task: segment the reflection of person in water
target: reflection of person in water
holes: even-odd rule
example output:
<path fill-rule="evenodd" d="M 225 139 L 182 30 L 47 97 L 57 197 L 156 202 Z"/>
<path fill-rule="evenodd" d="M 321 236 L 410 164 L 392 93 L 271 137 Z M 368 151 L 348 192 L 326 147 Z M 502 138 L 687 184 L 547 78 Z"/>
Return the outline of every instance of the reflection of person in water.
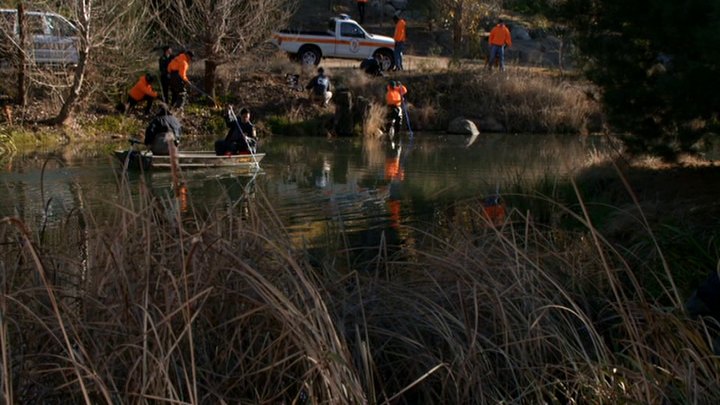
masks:
<path fill-rule="evenodd" d="M 488 223 L 493 226 L 500 226 L 505 222 L 506 214 L 506 206 L 504 201 L 498 193 L 485 198 L 482 202 L 483 214 Z"/>
<path fill-rule="evenodd" d="M 398 228 L 400 223 L 401 215 L 400 185 L 404 178 L 404 170 L 401 165 L 399 152 L 396 156 L 387 157 L 385 164 L 385 179 L 390 181 L 389 188 L 388 209 L 390 216 L 390 224 L 392 228 Z"/>
<path fill-rule="evenodd" d="M 316 178 L 315 183 L 318 188 L 323 188 L 327 187 L 330 183 L 330 177 L 331 165 L 330 161 L 324 157 L 322 170 L 319 176 Z"/>
<path fill-rule="evenodd" d="M 400 155 L 386 158 L 385 169 L 385 179 L 392 181 L 402 181 L 404 178 L 404 171 L 400 164 Z"/>
<path fill-rule="evenodd" d="M 176 195 L 179 202 L 179 208 L 181 213 L 188 213 L 188 189 L 186 183 L 181 183 L 177 191 Z"/>

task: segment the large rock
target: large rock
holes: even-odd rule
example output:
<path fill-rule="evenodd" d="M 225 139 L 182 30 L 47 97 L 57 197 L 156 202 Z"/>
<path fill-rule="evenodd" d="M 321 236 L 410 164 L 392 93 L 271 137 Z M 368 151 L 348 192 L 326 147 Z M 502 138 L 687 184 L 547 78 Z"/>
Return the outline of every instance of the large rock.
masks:
<path fill-rule="evenodd" d="M 519 26 L 512 26 L 511 36 L 513 40 L 531 40 L 531 37 L 528 31 L 528 30 L 523 27 Z"/>
<path fill-rule="evenodd" d="M 389 5 L 396 10 L 404 10 L 406 9 L 408 4 L 408 0 L 386 0 L 385 3 Z"/>
<path fill-rule="evenodd" d="M 480 133 L 476 126 L 473 122 L 465 118 L 461 117 L 457 117 L 450 122 L 448 126 L 447 132 L 451 134 L 472 135 L 476 135 Z"/>
<path fill-rule="evenodd" d="M 407 17 L 405 14 L 408 4 L 408 0 L 374 0 L 369 3 L 370 8 L 377 14 L 381 14 L 388 19 L 391 19 L 394 14 L 398 12 L 401 12 L 403 16 Z"/>

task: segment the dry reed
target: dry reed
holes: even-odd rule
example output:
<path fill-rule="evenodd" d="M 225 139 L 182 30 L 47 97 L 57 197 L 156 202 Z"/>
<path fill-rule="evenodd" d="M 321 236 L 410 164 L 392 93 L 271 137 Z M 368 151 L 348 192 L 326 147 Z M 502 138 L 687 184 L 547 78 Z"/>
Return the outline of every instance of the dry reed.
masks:
<path fill-rule="evenodd" d="M 80 231 L 49 245 L 13 217 L 0 221 L 2 272 L 0 347 L 2 351 L 2 393 L 5 403 L 398 403 L 715 403 L 720 400 L 720 367 L 706 340 L 703 324 L 687 319 L 680 310 L 669 310 L 646 295 L 624 257 L 596 231 L 588 217 L 557 206 L 586 227 L 580 231 L 551 230 L 519 212 L 511 212 L 507 222 L 496 227 L 487 222 L 477 201 L 462 202 L 440 222 L 447 224 L 391 255 L 386 245 L 376 246 L 377 273 L 345 273 L 331 266 L 311 267 L 304 252 L 293 247 L 278 220 L 261 195 L 247 194 L 237 201 L 220 201 L 216 206 L 182 208 L 178 195 L 154 195 L 142 180 L 134 186 L 120 178 L 119 195 L 110 212 L 77 211 L 71 214 Z M 678 308 L 675 286 L 666 283 L 667 298 Z M 62 252 L 79 245 L 81 254 L 70 256 Z"/>
<path fill-rule="evenodd" d="M 372 101 L 365 112 L 363 119 L 363 135 L 365 138 L 378 139 L 383 136 L 387 112 L 387 108 L 380 104 Z"/>

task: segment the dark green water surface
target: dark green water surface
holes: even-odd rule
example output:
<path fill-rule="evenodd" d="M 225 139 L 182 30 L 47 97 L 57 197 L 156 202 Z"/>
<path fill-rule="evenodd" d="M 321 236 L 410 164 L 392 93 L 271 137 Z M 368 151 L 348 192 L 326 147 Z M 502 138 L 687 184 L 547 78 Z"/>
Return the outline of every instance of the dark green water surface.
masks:
<path fill-rule="evenodd" d="M 187 199 L 181 209 L 193 208 L 208 211 L 217 206 L 226 207 L 243 198 L 249 190 L 253 198 L 265 200 L 285 226 L 296 243 L 313 248 L 326 243 L 328 230 L 340 230 L 349 236 L 345 244 L 372 246 L 389 231 L 404 229 L 429 230 L 437 213 L 458 201 L 478 199 L 522 182 L 529 184 L 543 177 L 561 178 L 584 167 L 590 160 L 604 149 L 602 139 L 590 139 L 573 136 L 524 135 L 482 135 L 471 147 L 466 147 L 467 137 L 432 134 L 416 134 L 413 140 L 406 139 L 398 153 L 382 143 L 358 139 L 290 138 L 275 137 L 264 140 L 261 149 L 268 154 L 261 164 L 261 172 L 255 177 L 225 169 L 190 170 L 182 174 L 187 186 Z M 92 158 L 76 157 L 65 159 L 61 157 L 5 160 L 0 176 L 0 216 L 19 216 L 33 233 L 62 229 L 77 210 L 88 208 L 97 213 L 110 212 L 119 192 L 118 182 L 123 173 L 110 155 Z M 170 174 L 158 172 L 145 174 L 131 173 L 128 177 L 132 188 L 144 177 L 157 196 L 173 196 Z"/>

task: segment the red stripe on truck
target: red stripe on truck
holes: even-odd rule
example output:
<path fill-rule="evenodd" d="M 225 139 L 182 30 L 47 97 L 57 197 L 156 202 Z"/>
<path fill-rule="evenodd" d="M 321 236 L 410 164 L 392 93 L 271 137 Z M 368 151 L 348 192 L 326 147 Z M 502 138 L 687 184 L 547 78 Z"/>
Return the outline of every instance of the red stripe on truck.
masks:
<path fill-rule="evenodd" d="M 315 38 L 309 39 L 301 37 L 295 37 L 277 36 L 278 41 L 283 42 L 293 42 L 304 43 L 308 42 L 341 45 L 345 44 L 348 45 L 353 41 L 348 40 L 326 39 L 319 39 Z M 360 41 L 359 44 L 361 46 L 382 46 L 385 45 L 379 42 L 365 41 Z"/>

